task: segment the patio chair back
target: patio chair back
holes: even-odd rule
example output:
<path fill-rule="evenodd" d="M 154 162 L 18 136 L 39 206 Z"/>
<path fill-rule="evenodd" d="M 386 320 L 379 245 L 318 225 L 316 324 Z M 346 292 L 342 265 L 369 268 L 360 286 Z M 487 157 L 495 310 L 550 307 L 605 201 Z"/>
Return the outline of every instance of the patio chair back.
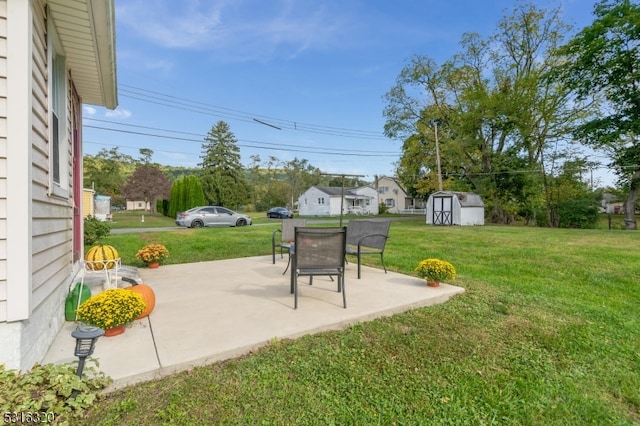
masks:
<path fill-rule="evenodd" d="M 361 279 L 361 256 L 365 254 L 379 254 L 385 274 L 387 272 L 383 256 L 390 229 L 390 220 L 358 219 L 349 221 L 347 231 L 346 254 L 357 256 L 358 272 L 358 279 Z"/>
<path fill-rule="evenodd" d="M 274 230 L 272 234 L 272 261 L 275 265 L 275 260 L 276 248 L 279 247 L 281 256 L 282 257 L 283 250 L 289 250 L 292 242 L 294 241 L 295 235 L 295 227 L 302 227 L 306 226 L 306 219 L 283 219 L 281 229 Z"/>
<path fill-rule="evenodd" d="M 292 276 L 294 296 L 294 306 L 297 310 L 298 290 L 297 280 L 299 276 L 307 276 L 311 279 L 315 276 L 337 276 L 337 291 L 342 292 L 344 309 L 346 306 L 346 296 L 344 286 L 344 276 L 346 237 L 346 227 L 323 227 L 319 228 L 297 227 L 295 231 L 295 251 L 292 262 Z"/>

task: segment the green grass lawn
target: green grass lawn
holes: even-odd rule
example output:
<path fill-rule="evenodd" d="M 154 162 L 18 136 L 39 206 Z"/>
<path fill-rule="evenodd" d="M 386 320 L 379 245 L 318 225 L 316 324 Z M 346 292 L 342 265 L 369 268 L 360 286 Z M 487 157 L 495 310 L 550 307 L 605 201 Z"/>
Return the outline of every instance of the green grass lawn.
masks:
<path fill-rule="evenodd" d="M 434 256 L 454 263 L 459 275 L 454 283 L 465 288 L 466 293 L 438 306 L 427 307 L 333 331 L 291 340 L 277 341 L 249 355 L 119 390 L 102 398 L 89 413 L 85 424 L 294 424 L 609 425 L 640 425 L 640 310 L 638 233 L 615 230 L 566 230 L 515 226 L 453 227 L 430 227 L 421 218 L 393 222 L 384 258 L 390 270 L 410 274 L 420 259 Z M 167 264 L 269 254 L 271 232 L 279 226 L 276 220 L 269 226 L 184 230 L 111 235 L 106 242 L 119 248 L 125 264 L 136 264 L 134 252 L 146 242 L 163 242 L 171 252 Z M 364 262 L 379 267 L 377 256 L 368 256 Z"/>

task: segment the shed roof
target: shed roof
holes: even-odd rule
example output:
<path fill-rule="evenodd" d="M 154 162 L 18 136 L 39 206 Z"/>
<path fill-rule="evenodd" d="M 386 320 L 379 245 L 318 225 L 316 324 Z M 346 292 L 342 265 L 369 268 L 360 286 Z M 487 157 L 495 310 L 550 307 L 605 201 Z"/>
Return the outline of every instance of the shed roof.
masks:
<path fill-rule="evenodd" d="M 460 203 L 461 207 L 483 207 L 484 209 L 484 204 L 480 195 L 472 193 L 465 192 L 449 191 L 439 191 L 432 194 L 432 195 L 449 195 L 456 196 Z"/>

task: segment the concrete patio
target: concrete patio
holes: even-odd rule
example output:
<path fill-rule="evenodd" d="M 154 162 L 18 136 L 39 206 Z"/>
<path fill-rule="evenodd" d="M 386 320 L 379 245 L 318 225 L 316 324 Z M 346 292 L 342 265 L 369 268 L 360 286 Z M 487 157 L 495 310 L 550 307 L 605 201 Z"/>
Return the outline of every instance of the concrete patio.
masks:
<path fill-rule="evenodd" d="M 287 260 L 286 255 L 272 264 L 271 256 L 267 256 L 163 266 L 158 269 L 139 269 L 141 281 L 153 288 L 157 304 L 150 315 L 129 325 L 125 333 L 114 337 L 103 337 L 98 340 L 93 357 L 99 360 L 101 370 L 114 380 L 111 390 L 139 382 L 158 378 L 194 367 L 243 355 L 276 339 L 288 339 L 325 330 L 342 328 L 352 324 L 394 314 L 414 308 L 442 303 L 465 290 L 460 287 L 444 284 L 437 288 L 431 288 L 418 278 L 368 267 L 362 268 L 362 279 L 357 279 L 357 264 L 348 263 L 345 284 L 348 307 L 343 309 L 341 295 L 336 292 L 336 284 L 325 277 L 316 277 L 310 287 L 306 278 L 301 279 L 298 310 L 294 310 L 294 301 L 290 289 L 289 273 L 283 275 Z M 56 363 L 74 361 L 73 350 L 76 341 L 70 336 L 77 324 L 66 322 L 42 363 Z"/>

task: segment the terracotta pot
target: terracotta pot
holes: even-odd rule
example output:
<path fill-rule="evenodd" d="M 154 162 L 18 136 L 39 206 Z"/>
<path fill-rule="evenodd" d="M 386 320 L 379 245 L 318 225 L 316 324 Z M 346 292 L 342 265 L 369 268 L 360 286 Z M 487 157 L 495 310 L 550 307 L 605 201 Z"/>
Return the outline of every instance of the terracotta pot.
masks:
<path fill-rule="evenodd" d="M 430 287 L 439 287 L 440 284 L 439 281 L 427 281 L 427 285 Z"/>
<path fill-rule="evenodd" d="M 116 327 L 115 327 L 105 330 L 105 332 L 104 336 L 107 337 L 111 337 L 119 335 L 124 333 L 126 328 L 125 324 L 120 326 Z"/>
<path fill-rule="evenodd" d="M 160 266 L 158 262 L 150 262 L 152 263 L 148 263 L 148 267 L 151 269 L 155 269 L 159 267 Z"/>

